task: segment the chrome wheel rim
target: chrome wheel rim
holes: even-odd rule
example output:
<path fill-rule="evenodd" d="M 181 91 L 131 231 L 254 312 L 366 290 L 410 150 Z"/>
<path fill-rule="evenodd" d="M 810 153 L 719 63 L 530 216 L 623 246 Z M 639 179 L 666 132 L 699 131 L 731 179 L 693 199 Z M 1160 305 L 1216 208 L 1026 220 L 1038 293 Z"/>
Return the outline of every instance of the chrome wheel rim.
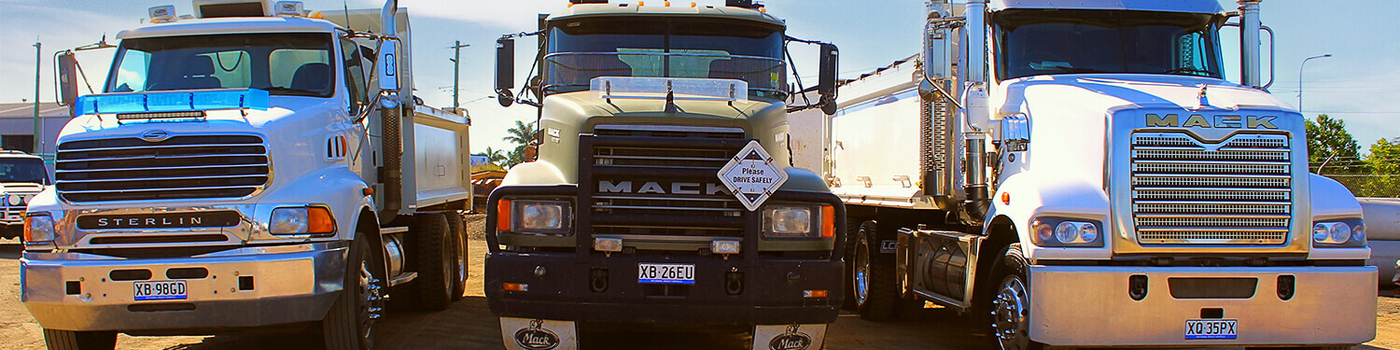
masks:
<path fill-rule="evenodd" d="M 458 237 L 458 243 L 456 248 L 457 252 L 456 256 L 457 272 L 457 281 L 467 281 L 468 267 L 466 257 L 466 243 L 465 237 Z"/>
<path fill-rule="evenodd" d="M 1030 340 L 1028 332 L 1029 308 L 1029 297 L 1024 284 L 1019 276 L 1013 275 L 1007 277 L 1002 283 L 997 295 L 993 300 L 993 310 L 991 314 L 993 320 L 992 327 L 1001 349 L 1006 350 L 1024 350 L 1029 348 Z"/>
<path fill-rule="evenodd" d="M 867 244 L 864 239 L 860 239 L 856 248 L 855 255 L 855 267 L 853 271 L 852 281 L 854 286 L 853 291 L 858 305 L 862 305 L 866 302 L 868 295 L 868 276 L 870 268 L 869 258 Z"/>
<path fill-rule="evenodd" d="M 372 339 L 374 325 L 377 319 L 381 317 L 384 301 L 381 294 L 380 280 L 374 278 L 368 261 L 362 261 L 360 271 L 357 291 L 359 304 L 357 309 L 359 316 L 359 325 L 363 339 Z"/>

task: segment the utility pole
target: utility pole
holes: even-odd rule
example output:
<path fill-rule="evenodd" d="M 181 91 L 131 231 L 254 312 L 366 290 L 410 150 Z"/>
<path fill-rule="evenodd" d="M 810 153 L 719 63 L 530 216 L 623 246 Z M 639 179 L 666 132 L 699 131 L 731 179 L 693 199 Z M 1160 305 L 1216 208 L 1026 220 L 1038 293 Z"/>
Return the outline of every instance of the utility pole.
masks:
<path fill-rule="evenodd" d="M 40 135 L 40 82 L 42 62 L 42 56 L 41 43 L 36 40 L 36 44 L 32 45 L 36 48 L 36 67 L 35 94 L 33 112 L 33 154 L 41 154 L 43 150 L 41 148 L 41 142 L 44 135 Z"/>
<path fill-rule="evenodd" d="M 460 52 L 461 48 L 471 46 L 468 44 L 462 44 L 459 39 L 451 48 L 454 49 L 454 58 L 450 59 L 454 64 L 453 98 L 454 114 L 459 107 L 459 94 L 460 90 L 459 86 Z"/>

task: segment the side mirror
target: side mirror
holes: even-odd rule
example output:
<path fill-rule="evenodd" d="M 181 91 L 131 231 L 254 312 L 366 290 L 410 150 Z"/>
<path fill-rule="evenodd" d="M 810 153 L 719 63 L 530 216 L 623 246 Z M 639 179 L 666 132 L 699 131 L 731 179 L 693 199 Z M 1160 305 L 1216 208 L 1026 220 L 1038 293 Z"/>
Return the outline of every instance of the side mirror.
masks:
<path fill-rule="evenodd" d="M 397 59 L 398 42 L 394 40 L 386 40 L 379 43 L 377 64 L 379 65 L 377 74 L 380 90 L 397 92 L 400 88 Z"/>
<path fill-rule="evenodd" d="M 495 81 L 496 85 L 497 99 L 501 106 L 508 107 L 514 102 L 514 96 L 510 90 L 514 83 L 514 39 L 504 38 L 497 39 L 496 46 L 497 50 L 496 65 L 496 77 Z"/>
<path fill-rule="evenodd" d="M 66 51 L 57 57 L 58 63 L 59 77 L 58 81 L 60 89 L 60 105 L 72 105 L 76 100 L 79 94 L 77 86 L 77 61 L 74 53 L 70 51 Z"/>
<path fill-rule="evenodd" d="M 924 77 L 917 88 L 920 98 L 927 103 L 934 103 L 939 99 L 944 97 L 942 91 L 938 89 L 928 77 Z"/>
<path fill-rule="evenodd" d="M 839 49 L 833 44 L 824 43 L 820 45 L 819 70 L 818 94 L 821 95 L 822 111 L 829 115 L 835 114 L 837 110 L 836 98 L 837 94 L 837 80 L 839 56 Z"/>

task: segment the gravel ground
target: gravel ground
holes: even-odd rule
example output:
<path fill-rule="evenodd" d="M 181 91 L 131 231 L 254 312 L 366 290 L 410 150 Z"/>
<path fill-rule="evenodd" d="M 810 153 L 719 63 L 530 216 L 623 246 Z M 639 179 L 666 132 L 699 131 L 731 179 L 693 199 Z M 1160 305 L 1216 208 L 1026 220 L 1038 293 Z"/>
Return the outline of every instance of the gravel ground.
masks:
<path fill-rule="evenodd" d="M 482 259 L 486 252 L 483 239 L 484 215 L 476 214 L 467 217 L 467 229 L 472 239 L 470 281 L 466 297 L 441 313 L 407 312 L 391 313 L 381 321 L 376 349 L 500 349 L 499 325 L 488 309 L 482 291 Z M 860 349 L 989 349 L 985 339 L 966 336 L 967 326 L 950 310 L 929 308 L 901 322 L 879 323 L 862 320 L 854 314 L 844 314 L 828 331 L 827 350 Z M 12 240 L 0 240 L 0 334 L 0 349 L 28 350 L 44 348 L 41 329 L 19 301 L 19 244 Z M 688 333 L 610 330 L 585 332 L 581 337 L 584 349 L 744 349 L 750 340 L 744 333 Z M 319 347 L 317 340 L 290 328 L 287 333 L 230 335 L 207 337 L 134 337 L 120 335 L 117 349 L 177 349 L 200 350 L 231 349 L 306 349 Z M 1379 296 L 1377 339 L 1355 349 L 1400 349 L 1400 298 Z"/>

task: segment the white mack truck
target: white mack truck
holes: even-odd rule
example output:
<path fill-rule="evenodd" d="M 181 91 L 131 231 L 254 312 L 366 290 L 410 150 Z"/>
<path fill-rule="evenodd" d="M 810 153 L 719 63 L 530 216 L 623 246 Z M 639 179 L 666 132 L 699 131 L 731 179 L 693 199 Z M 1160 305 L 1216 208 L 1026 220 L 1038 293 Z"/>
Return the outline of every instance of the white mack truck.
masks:
<path fill-rule="evenodd" d="M 968 315 L 978 333 L 989 334 L 1002 349 L 1101 346 L 1266 346 L 1341 347 L 1370 340 L 1375 336 L 1376 268 L 1364 264 L 1369 254 L 1361 208 L 1346 188 L 1332 180 L 1308 173 L 1304 119 L 1298 110 L 1269 94 L 1260 74 L 1261 25 L 1258 0 L 1241 0 L 1239 12 L 1225 12 L 1215 0 L 1131 1 L 968 0 L 964 7 L 937 0 L 929 4 L 923 53 L 841 86 L 838 112 L 825 118 L 824 133 L 794 133 L 796 149 L 824 150 L 815 162 L 797 166 L 818 169 L 847 207 L 849 298 L 865 318 L 886 319 L 930 301 Z M 1236 26 L 1242 40 L 1242 83 L 1225 81 L 1220 32 Z"/>
<path fill-rule="evenodd" d="M 196 0 L 193 15 L 177 16 L 173 5 L 151 8 L 151 25 L 123 32 L 104 92 L 74 100 L 76 118 L 63 129 L 57 143 L 55 187 L 33 198 L 26 218 L 21 299 L 43 328 L 49 349 L 113 349 L 117 332 L 135 335 L 203 335 L 237 331 L 307 327 L 323 335 L 327 349 L 367 349 L 373 346 L 375 324 L 389 298 L 427 310 L 440 310 L 463 295 L 466 280 L 464 231 L 459 211 L 470 206 L 467 118 L 422 105 L 413 95 L 408 15 L 391 0 L 381 9 L 309 12 L 298 1 Z M 75 62 L 67 51 L 59 62 Z"/>

